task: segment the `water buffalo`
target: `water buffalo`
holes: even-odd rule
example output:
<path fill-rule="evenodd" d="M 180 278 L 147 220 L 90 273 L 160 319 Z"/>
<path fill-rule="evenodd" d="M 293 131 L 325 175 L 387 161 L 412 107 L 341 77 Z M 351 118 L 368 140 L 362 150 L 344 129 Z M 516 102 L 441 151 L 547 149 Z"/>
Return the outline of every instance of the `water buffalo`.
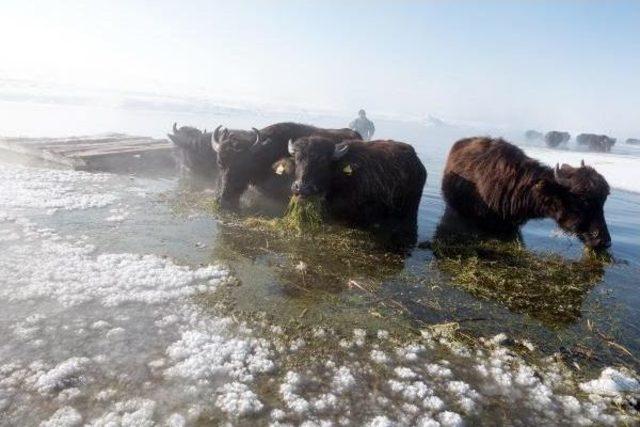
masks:
<path fill-rule="evenodd" d="M 332 219 L 362 228 L 379 228 L 383 232 L 387 231 L 391 238 L 415 244 L 417 225 L 417 212 L 427 175 L 426 170 L 411 145 L 394 141 L 374 141 L 366 143 L 358 140 L 347 141 L 337 144 L 331 139 L 313 136 L 298 139 L 289 143 L 289 152 L 295 160 L 295 181 L 292 186 L 292 192 L 299 197 L 323 196 L 327 212 Z"/>
<path fill-rule="evenodd" d="M 627 143 L 625 144 L 640 145 L 640 139 L 632 138 L 628 138 L 625 142 Z"/>
<path fill-rule="evenodd" d="M 594 248 L 607 248 L 611 241 L 604 215 L 603 207 L 609 193 L 609 187 L 605 179 L 591 167 L 583 165 L 575 168 L 565 164 L 551 169 L 526 156 L 521 149 L 503 140 L 479 137 L 460 140 L 454 144 L 447 159 L 442 186 L 443 195 L 447 203 L 463 217 L 473 220 L 481 227 L 503 233 L 515 230 L 530 219 L 552 217 L 562 229 L 577 236 L 586 246 Z"/>
<path fill-rule="evenodd" d="M 550 131 L 545 134 L 544 139 L 547 146 L 553 148 L 557 147 L 561 144 L 568 142 L 570 138 L 570 134 L 567 132 L 554 131 Z"/>
<path fill-rule="evenodd" d="M 606 152 L 610 151 L 612 146 L 616 143 L 616 139 L 609 137 L 606 135 L 601 135 L 584 133 L 577 136 L 576 141 L 579 145 L 587 146 L 590 151 Z"/>
<path fill-rule="evenodd" d="M 535 140 L 542 140 L 544 137 L 543 133 L 533 130 L 527 130 L 525 133 L 525 138 L 532 141 Z"/>
<path fill-rule="evenodd" d="M 335 143 L 347 139 L 362 139 L 358 133 L 349 129 L 325 129 L 307 125 L 286 122 L 271 125 L 259 130 L 254 128 L 250 131 L 240 130 L 233 130 L 218 126 L 213 135 L 214 148 L 218 155 L 218 164 L 220 169 L 219 196 L 220 207 L 224 209 L 238 209 L 239 199 L 250 184 L 255 187 L 262 193 L 273 198 L 287 200 L 291 195 L 291 178 L 287 175 L 274 175 L 273 164 L 284 157 L 288 157 L 287 146 L 289 140 L 312 135 L 317 135 L 327 137 Z"/>
<path fill-rule="evenodd" d="M 185 126 L 178 128 L 176 123 L 173 124 L 173 133 L 167 135 L 171 141 L 175 144 L 176 150 L 177 163 L 182 176 L 190 178 L 204 184 L 214 184 L 218 175 L 217 156 L 212 145 L 212 132 L 203 132 L 196 128 Z"/>

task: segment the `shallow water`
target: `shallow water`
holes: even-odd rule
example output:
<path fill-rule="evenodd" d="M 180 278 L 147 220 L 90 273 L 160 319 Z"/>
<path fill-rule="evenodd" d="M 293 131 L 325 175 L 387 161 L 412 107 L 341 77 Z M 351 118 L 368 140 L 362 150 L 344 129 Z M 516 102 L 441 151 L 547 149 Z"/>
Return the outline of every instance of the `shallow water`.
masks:
<path fill-rule="evenodd" d="M 527 311 L 500 298 L 483 298 L 448 280 L 428 249 L 417 249 L 407 258 L 373 250 L 366 240 L 353 240 L 355 246 L 340 247 L 310 237 L 289 239 L 246 227 L 204 211 L 176 210 L 177 183 L 171 175 L 163 179 L 69 172 L 40 167 L 26 169 L 3 157 L 0 163 L 0 250 L 7 255 L 0 263 L 0 424 L 36 424 L 57 414 L 66 424 L 119 422 L 137 425 L 159 423 L 215 424 L 225 420 L 237 424 L 314 421 L 357 425 L 369 422 L 410 424 L 431 421 L 454 426 L 460 419 L 529 425 L 575 423 L 588 418 L 601 423 L 621 422 L 605 399 L 589 401 L 579 383 L 598 377 L 605 366 L 626 366 L 637 370 L 640 345 L 637 281 L 640 265 L 640 195 L 614 187 L 629 188 L 628 166 L 640 162 L 633 150 L 616 152 L 591 160 L 620 165 L 606 206 L 614 263 L 604 265 L 597 282 L 582 286 L 576 297 L 577 311 L 559 312 L 566 302 L 551 301 L 544 312 Z M 70 113 L 48 106 L 3 105 L 3 112 L 16 117 L 13 134 L 54 134 L 116 131 L 160 135 L 176 118 L 175 112 L 82 108 L 77 125 L 54 119 Z M 431 240 L 444 210 L 438 188 L 447 151 L 456 138 L 489 131 L 457 128 L 427 128 L 419 124 L 377 120 L 380 138 L 392 137 L 415 145 L 430 174 L 420 208 L 419 241 Z M 583 253 L 578 240 L 558 234 L 552 221 L 533 221 L 523 228 L 524 245 L 533 252 L 553 252 L 577 261 Z M 251 115 L 213 117 L 197 113 L 181 113 L 179 121 L 210 128 L 220 119 L 230 126 L 260 125 L 283 118 Z M 574 160 L 574 153 L 527 145 L 526 150 L 548 162 Z M 420 335 L 429 325 L 458 322 L 455 336 Z M 330 126 L 342 126 L 337 118 L 300 116 L 299 120 Z M 488 342 L 479 339 L 503 333 L 510 338 Z M 32 124 L 47 116 L 42 128 Z M 307 269 L 295 269 L 303 261 Z"/>

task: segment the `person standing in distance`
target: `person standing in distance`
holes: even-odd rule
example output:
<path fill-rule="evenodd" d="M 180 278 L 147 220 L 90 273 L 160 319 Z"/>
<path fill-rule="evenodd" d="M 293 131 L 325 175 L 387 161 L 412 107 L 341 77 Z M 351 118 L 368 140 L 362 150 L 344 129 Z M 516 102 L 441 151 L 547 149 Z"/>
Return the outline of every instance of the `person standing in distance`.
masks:
<path fill-rule="evenodd" d="M 358 113 L 358 117 L 349 124 L 349 128 L 359 133 L 365 141 L 370 141 L 375 131 L 375 127 L 372 121 L 371 121 L 366 117 L 366 113 L 364 109 L 360 109 Z"/>

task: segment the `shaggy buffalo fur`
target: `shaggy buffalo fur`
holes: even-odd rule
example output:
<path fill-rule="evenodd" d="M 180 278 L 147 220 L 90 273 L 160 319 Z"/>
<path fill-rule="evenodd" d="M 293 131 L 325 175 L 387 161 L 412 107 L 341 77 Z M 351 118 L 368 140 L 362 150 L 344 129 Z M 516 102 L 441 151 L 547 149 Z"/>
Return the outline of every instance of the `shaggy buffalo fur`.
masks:
<path fill-rule="evenodd" d="M 442 185 L 443 195 L 448 204 L 462 216 L 473 220 L 482 228 L 503 232 L 516 229 L 530 219 L 549 217 L 554 219 L 563 230 L 576 235 L 589 247 L 600 248 L 610 246 L 610 237 L 604 216 L 603 207 L 609 192 L 609 187 L 605 179 L 592 168 L 583 164 L 577 168 L 566 165 L 552 169 L 526 156 L 521 149 L 500 139 L 480 138 L 467 138 L 454 143 L 447 160 Z"/>
<path fill-rule="evenodd" d="M 411 244 L 415 243 L 417 224 L 417 213 L 427 173 L 412 146 L 404 143 L 392 141 L 346 141 L 336 146 L 333 140 L 321 137 L 305 137 L 297 140 L 289 146 L 295 160 L 296 178 L 292 188 L 294 194 L 304 197 L 318 195 L 325 196 L 327 211 L 333 219 L 364 228 L 377 227 L 401 234 L 401 239 L 410 240 Z"/>
<path fill-rule="evenodd" d="M 214 147 L 218 153 L 218 163 L 220 168 L 219 201 L 222 208 L 237 209 L 240 197 L 250 184 L 266 195 L 279 199 L 289 199 L 291 192 L 292 175 L 288 174 L 278 175 L 274 173 L 272 166 L 275 162 L 287 156 L 287 145 L 289 140 L 312 135 L 319 135 L 329 138 L 335 143 L 347 139 L 362 139 L 358 133 L 349 129 L 325 129 L 307 125 L 286 122 L 271 125 L 260 130 L 247 131 L 241 130 L 232 130 L 219 127 L 214 133 Z"/>
<path fill-rule="evenodd" d="M 545 142 L 547 146 L 552 147 L 556 147 L 564 143 L 568 142 L 570 138 L 570 134 L 566 132 L 555 131 L 551 131 L 546 133 L 544 137 Z"/>
<path fill-rule="evenodd" d="M 579 145 L 587 146 L 590 151 L 606 152 L 610 151 L 612 146 L 616 143 L 616 139 L 603 135 L 602 135 L 584 133 L 577 136 L 576 141 Z"/>
<path fill-rule="evenodd" d="M 217 156 L 212 146 L 212 132 L 203 132 L 196 128 L 185 126 L 179 128 L 174 124 L 172 134 L 167 134 L 170 140 L 175 144 L 176 162 L 183 177 L 192 179 L 200 183 L 207 185 L 214 185 L 218 175 Z"/>

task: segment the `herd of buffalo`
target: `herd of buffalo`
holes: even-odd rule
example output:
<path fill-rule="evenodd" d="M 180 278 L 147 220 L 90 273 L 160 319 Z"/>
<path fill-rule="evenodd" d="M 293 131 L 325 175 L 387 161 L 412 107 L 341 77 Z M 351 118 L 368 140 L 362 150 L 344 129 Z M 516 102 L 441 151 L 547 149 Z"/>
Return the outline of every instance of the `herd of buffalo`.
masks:
<path fill-rule="evenodd" d="M 218 126 L 214 132 L 204 132 L 192 127 L 178 127 L 174 124 L 172 133 L 168 135 L 175 145 L 179 165 L 183 173 L 194 179 L 217 185 L 219 207 L 226 210 L 238 210 L 241 196 L 249 186 L 268 197 L 284 201 L 295 195 L 302 199 L 313 197 L 321 197 L 327 213 L 332 220 L 354 227 L 385 231 L 389 235 L 415 243 L 417 236 L 417 218 L 420 201 L 427 176 L 427 171 L 411 145 L 391 140 L 363 141 L 358 133 L 349 129 L 327 129 L 295 123 L 277 123 L 261 129 L 241 130 Z M 446 202 L 459 216 L 483 229 L 501 233 L 515 232 L 531 218 L 552 218 L 565 231 L 577 236 L 586 246 L 598 249 L 610 246 L 611 240 L 602 209 L 610 190 L 606 180 L 593 168 L 582 163 L 579 167 L 565 165 L 550 168 L 526 156 L 521 149 L 501 139 L 477 137 L 462 139 L 454 144 L 448 156 L 442 183 L 442 192 Z"/>
<path fill-rule="evenodd" d="M 584 147 L 590 151 L 601 152 L 609 152 L 618 139 L 602 134 L 582 133 L 576 136 L 576 144 Z M 533 130 L 529 130 L 525 132 L 525 138 L 530 141 L 543 140 L 548 147 L 555 148 L 567 143 L 571 139 L 571 135 L 567 132 L 559 131 L 550 131 L 545 134 L 541 132 Z M 640 145 L 640 139 L 628 138 L 626 141 L 627 144 Z"/>

